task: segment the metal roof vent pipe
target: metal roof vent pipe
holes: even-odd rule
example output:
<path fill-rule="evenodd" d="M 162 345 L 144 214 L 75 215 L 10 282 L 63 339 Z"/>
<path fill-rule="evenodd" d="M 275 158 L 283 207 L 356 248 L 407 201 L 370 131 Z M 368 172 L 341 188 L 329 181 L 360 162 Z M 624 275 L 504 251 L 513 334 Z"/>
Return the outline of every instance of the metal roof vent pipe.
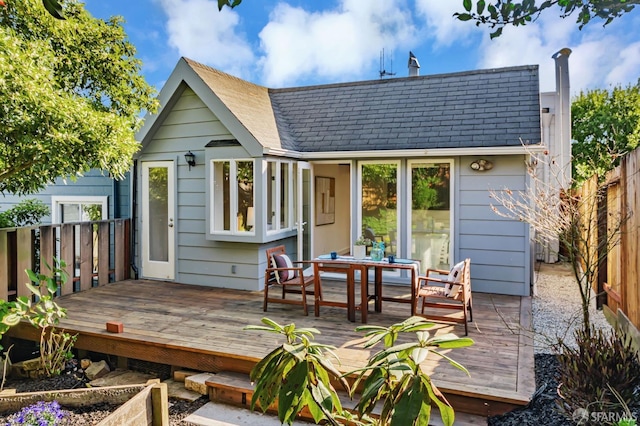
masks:
<path fill-rule="evenodd" d="M 414 54 L 410 51 L 409 53 L 408 68 L 408 73 L 409 77 L 415 77 L 419 76 L 419 70 L 420 66 L 418 61 Z"/>
<path fill-rule="evenodd" d="M 571 180 L 571 105 L 570 92 L 569 69 L 568 59 L 572 51 L 568 48 L 563 48 L 551 56 L 555 61 L 556 80 L 555 121 L 555 143 L 558 147 L 552 153 L 556 156 L 555 160 L 558 161 L 562 168 L 559 178 L 561 187 L 566 189 L 570 186 Z"/>

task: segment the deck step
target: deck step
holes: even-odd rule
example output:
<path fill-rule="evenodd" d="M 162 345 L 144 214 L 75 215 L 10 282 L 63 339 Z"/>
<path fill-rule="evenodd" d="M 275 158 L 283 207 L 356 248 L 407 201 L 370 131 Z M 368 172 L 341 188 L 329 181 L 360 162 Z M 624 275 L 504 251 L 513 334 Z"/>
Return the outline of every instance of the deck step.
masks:
<path fill-rule="evenodd" d="M 223 371 L 219 373 L 211 375 L 205 383 L 207 387 L 210 401 L 215 404 L 229 404 L 248 409 L 250 406 L 254 391 L 254 387 L 247 374 Z M 486 416 L 477 415 L 458 411 L 456 414 L 456 425 L 486 425 Z M 342 406 L 351 411 L 355 410 L 356 401 L 350 399 L 346 392 L 338 391 Z M 430 424 L 434 426 L 443 425 L 438 412 L 434 409 Z M 301 414 L 301 421 L 312 420 L 310 415 L 305 409 Z M 277 412 L 276 406 L 267 412 Z"/>

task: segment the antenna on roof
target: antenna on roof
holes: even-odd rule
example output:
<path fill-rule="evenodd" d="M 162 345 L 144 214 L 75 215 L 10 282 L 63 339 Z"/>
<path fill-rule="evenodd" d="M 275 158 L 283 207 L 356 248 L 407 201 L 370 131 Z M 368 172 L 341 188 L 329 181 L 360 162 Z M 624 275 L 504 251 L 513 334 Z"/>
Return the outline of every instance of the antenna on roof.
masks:
<path fill-rule="evenodd" d="M 380 56 L 380 65 L 379 74 L 381 79 L 385 77 L 386 76 L 392 76 L 396 74 L 393 71 L 393 54 L 392 52 L 390 63 L 390 71 L 386 71 L 385 68 L 385 54 L 384 47 L 381 51 Z"/>

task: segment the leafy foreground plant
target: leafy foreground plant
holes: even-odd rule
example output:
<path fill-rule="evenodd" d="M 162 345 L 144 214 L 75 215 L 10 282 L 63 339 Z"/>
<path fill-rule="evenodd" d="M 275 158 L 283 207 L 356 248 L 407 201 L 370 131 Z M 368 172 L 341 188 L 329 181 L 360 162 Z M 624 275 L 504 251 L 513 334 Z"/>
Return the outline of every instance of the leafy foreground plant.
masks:
<path fill-rule="evenodd" d="M 637 355 L 631 344 L 631 340 L 621 334 L 606 335 L 602 330 L 597 330 L 591 326 L 590 333 L 581 328 L 575 331 L 576 348 L 570 347 L 560 341 L 559 370 L 559 380 L 562 384 L 561 390 L 562 398 L 561 411 L 570 419 L 578 409 L 588 413 L 619 412 L 622 418 L 628 410 L 626 404 L 637 400 L 637 389 L 640 389 L 640 364 L 637 360 Z"/>
<path fill-rule="evenodd" d="M 52 426 L 61 424 L 65 416 L 65 412 L 61 408 L 57 401 L 48 402 L 40 401 L 37 403 L 24 408 L 19 412 L 12 415 L 7 419 L 8 421 L 7 426 L 14 426 L 21 425 L 28 426 Z"/>
<path fill-rule="evenodd" d="M 66 361 L 74 356 L 71 351 L 77 337 L 55 329 L 59 321 L 67 316 L 66 310 L 57 304 L 54 299 L 60 287 L 64 285 L 67 279 L 67 274 L 62 268 L 66 267 L 65 262 L 56 259 L 54 268 L 48 265 L 52 275 L 37 274 L 31 270 L 26 271 L 32 283 L 25 283 L 32 294 L 31 297 L 21 296 L 14 302 L 0 301 L 0 336 L 6 332 L 10 327 L 16 325 L 24 318 L 35 327 L 40 328 L 40 354 L 42 370 L 47 377 L 58 375 L 63 371 Z M 34 295 L 37 301 L 32 301 Z"/>
<path fill-rule="evenodd" d="M 372 347 L 383 340 L 385 348 L 372 356 L 365 368 L 343 375 L 334 367 L 326 353 L 338 360 L 333 346 L 312 343 L 315 334 L 321 334 L 317 329 L 307 328 L 296 329 L 294 323 L 282 326 L 267 318 L 261 320 L 267 326 L 248 326 L 244 329 L 278 333 L 286 336 L 287 342 L 274 350 L 259 362 L 251 371 L 250 378 L 256 384 L 251 404 L 252 411 L 258 404 L 264 413 L 277 400 L 279 421 L 291 425 L 299 413 L 306 407 L 316 422 L 323 420 L 332 425 L 337 425 L 343 422 L 356 425 L 412 425 L 427 424 L 430 416 L 432 401 L 438 406 L 445 425 L 453 425 L 454 413 L 452 407 L 418 365 L 427 358 L 428 352 L 434 352 L 468 374 L 466 368 L 433 348 L 449 349 L 470 346 L 474 342 L 468 338 L 459 338 L 451 334 L 432 337 L 426 330 L 434 326 L 421 317 L 411 317 L 405 321 L 388 327 L 364 326 L 355 330 L 367 332 L 368 340 L 364 347 Z M 364 388 L 355 414 L 343 409 L 331 379 L 339 381 L 352 398 L 360 382 L 364 381 Z M 399 334 L 405 332 L 415 332 L 419 341 L 394 346 Z M 370 415 L 379 401 L 383 401 L 382 413 L 378 419 Z M 344 376 L 349 376 L 358 373 L 354 388 L 350 387 Z"/>

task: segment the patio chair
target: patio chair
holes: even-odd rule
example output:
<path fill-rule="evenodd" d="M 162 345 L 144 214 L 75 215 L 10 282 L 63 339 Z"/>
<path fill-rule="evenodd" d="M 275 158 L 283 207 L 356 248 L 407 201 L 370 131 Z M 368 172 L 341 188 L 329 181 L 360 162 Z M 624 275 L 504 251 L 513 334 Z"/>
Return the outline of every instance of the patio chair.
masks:
<path fill-rule="evenodd" d="M 451 271 L 436 269 L 427 269 L 425 276 L 418 276 L 418 288 L 417 299 L 422 299 L 422 304 L 421 315 L 430 320 L 446 322 L 463 323 L 465 327 L 465 335 L 468 335 L 468 322 L 472 322 L 472 298 L 470 272 L 470 259 L 468 258 L 452 267 Z M 434 315 L 424 313 L 425 307 L 432 308 L 457 310 L 462 312 L 462 316 Z M 433 275 L 441 276 L 439 278 Z"/>
<path fill-rule="evenodd" d="M 268 302 L 290 304 L 297 304 L 303 306 L 304 315 L 308 315 L 307 294 L 314 294 L 306 288 L 314 285 L 314 275 L 304 275 L 303 271 L 304 269 L 300 264 L 305 262 L 292 262 L 286 253 L 285 247 L 281 245 L 266 250 L 266 256 L 268 265 L 265 273 L 264 294 L 263 311 L 267 311 Z M 269 297 L 269 290 L 277 287 L 281 287 L 281 297 Z M 301 294 L 302 300 L 290 299 L 286 299 L 286 295 L 290 293 Z"/>

